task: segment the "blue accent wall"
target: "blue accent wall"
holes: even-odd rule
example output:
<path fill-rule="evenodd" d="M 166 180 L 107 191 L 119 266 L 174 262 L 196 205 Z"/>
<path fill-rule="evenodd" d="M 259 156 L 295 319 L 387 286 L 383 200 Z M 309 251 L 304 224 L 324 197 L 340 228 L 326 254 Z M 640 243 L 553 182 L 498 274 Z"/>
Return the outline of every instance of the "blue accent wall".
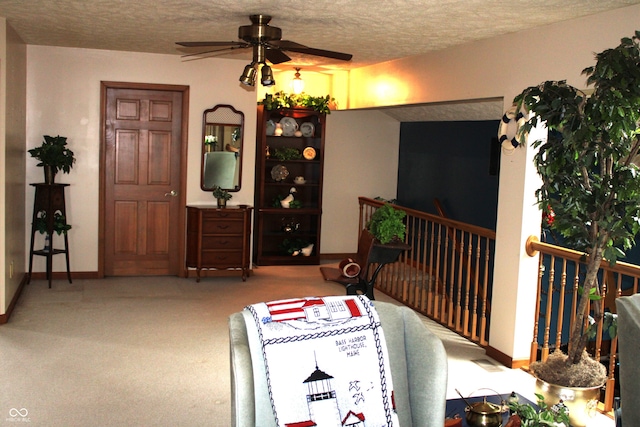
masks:
<path fill-rule="evenodd" d="M 498 121 L 457 121 L 453 122 L 407 122 L 401 124 L 400 139 L 397 200 L 400 205 L 430 213 L 437 214 L 433 200 L 439 198 L 449 218 L 494 230 L 496 226 L 498 191 L 498 178 L 497 167 L 490 168 L 492 161 L 492 149 L 494 153 L 493 162 L 499 161 L 500 152 L 492 141 L 497 138 Z"/>

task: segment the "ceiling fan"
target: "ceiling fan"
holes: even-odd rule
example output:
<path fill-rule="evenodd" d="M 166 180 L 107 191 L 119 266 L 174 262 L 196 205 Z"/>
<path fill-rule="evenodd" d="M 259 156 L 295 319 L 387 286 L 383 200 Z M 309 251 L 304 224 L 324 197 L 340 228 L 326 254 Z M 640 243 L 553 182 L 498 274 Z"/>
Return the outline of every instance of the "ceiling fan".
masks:
<path fill-rule="evenodd" d="M 240 26 L 238 30 L 238 36 L 241 40 L 231 41 L 175 42 L 180 46 L 192 48 L 216 48 L 209 51 L 186 55 L 184 56 L 204 55 L 208 53 L 216 53 L 229 50 L 253 48 L 253 61 L 245 69 L 240 78 L 240 82 L 249 86 L 254 86 L 258 67 L 262 63 L 262 76 L 261 81 L 264 87 L 275 84 L 271 68 L 266 64 L 267 60 L 273 64 L 278 64 L 292 60 L 284 51 L 294 52 L 308 55 L 319 56 L 344 61 L 348 61 L 352 58 L 351 54 L 313 48 L 288 40 L 281 40 L 282 32 L 280 28 L 268 25 L 271 19 L 269 15 L 250 15 L 251 25 Z"/>

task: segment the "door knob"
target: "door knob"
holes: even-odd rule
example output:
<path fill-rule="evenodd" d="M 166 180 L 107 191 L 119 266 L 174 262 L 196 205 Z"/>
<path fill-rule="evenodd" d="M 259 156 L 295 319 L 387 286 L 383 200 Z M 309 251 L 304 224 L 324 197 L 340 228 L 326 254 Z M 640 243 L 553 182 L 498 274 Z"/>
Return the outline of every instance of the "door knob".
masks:
<path fill-rule="evenodd" d="M 171 192 L 165 193 L 165 197 L 168 196 L 176 197 L 179 194 L 174 190 L 169 191 Z"/>

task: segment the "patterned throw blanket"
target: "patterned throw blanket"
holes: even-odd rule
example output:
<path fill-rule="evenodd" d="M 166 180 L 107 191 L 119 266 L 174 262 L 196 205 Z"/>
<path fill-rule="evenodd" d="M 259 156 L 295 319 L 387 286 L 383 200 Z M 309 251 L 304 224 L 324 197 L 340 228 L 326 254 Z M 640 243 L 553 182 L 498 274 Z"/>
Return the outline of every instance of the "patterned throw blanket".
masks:
<path fill-rule="evenodd" d="M 385 339 L 375 307 L 367 297 L 361 295 L 295 299 L 256 304 L 246 307 L 255 321 L 261 349 L 252 349 L 252 355 L 261 350 L 266 370 L 267 385 L 276 422 L 279 427 L 399 426 L 393 403 L 393 389 Z"/>

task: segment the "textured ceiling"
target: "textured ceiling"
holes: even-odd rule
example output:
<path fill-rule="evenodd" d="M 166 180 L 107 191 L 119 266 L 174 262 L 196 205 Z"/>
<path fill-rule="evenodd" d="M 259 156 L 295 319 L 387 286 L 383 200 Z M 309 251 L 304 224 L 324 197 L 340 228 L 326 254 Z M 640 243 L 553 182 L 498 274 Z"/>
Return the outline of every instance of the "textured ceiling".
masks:
<path fill-rule="evenodd" d="M 238 26 L 250 24 L 248 17 L 251 13 L 273 15 L 272 25 L 282 29 L 283 38 L 316 48 L 353 53 L 351 63 L 316 61 L 314 57 L 295 57 L 287 66 L 325 65 L 329 67 L 350 68 L 428 52 L 475 40 L 481 39 L 640 3 L 640 0 L 380 0 L 374 2 L 367 0 L 139 0 L 0 0 L 0 12 L 27 44 L 74 47 L 156 53 L 179 54 L 175 41 L 236 41 Z M 250 58 L 250 52 L 243 50 L 241 55 Z"/>
<path fill-rule="evenodd" d="M 378 110 L 401 122 L 443 121 L 460 120 L 470 121 L 493 120 L 497 120 L 501 118 L 503 114 L 503 103 L 502 99 L 490 99 L 488 100 L 476 100 L 460 102 L 453 102 L 435 103 L 415 105 L 408 105 L 397 107 L 390 107 L 378 108 Z"/>
<path fill-rule="evenodd" d="M 214 0 L 0 0 L 0 13 L 27 44 L 170 54 L 180 55 L 188 52 L 178 50 L 177 41 L 237 41 L 238 26 L 250 24 L 249 14 L 272 15 L 271 25 L 282 29 L 282 38 L 316 48 L 350 53 L 354 56 L 351 62 L 332 61 L 317 57 L 299 56 L 287 52 L 293 59 L 280 66 L 289 68 L 299 66 L 305 69 L 328 72 L 332 69 L 353 68 L 442 49 L 468 42 L 597 13 L 639 3 L 639 0 L 376 0 Z M 401 121 L 444 120 L 448 119 L 483 120 L 501 117 L 502 101 L 493 101 L 412 106 L 382 110 Z M 225 56 L 250 60 L 252 53 L 244 49 Z"/>

